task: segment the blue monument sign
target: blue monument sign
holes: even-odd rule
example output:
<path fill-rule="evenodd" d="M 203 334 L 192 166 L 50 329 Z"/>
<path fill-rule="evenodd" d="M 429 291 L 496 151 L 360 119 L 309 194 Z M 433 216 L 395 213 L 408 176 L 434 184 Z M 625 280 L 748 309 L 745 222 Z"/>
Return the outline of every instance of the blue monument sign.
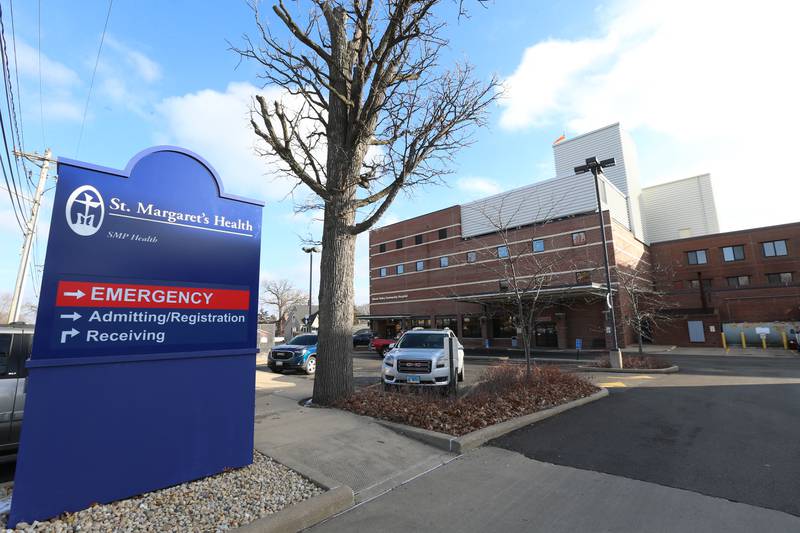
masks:
<path fill-rule="evenodd" d="M 188 481 L 252 463 L 255 362 L 257 347 L 257 307 L 262 203 L 225 194 L 220 179 L 210 165 L 192 152 L 173 147 L 153 147 L 133 157 L 124 172 L 60 158 L 56 190 L 28 379 L 26 406 L 9 525 L 42 519 Z"/>

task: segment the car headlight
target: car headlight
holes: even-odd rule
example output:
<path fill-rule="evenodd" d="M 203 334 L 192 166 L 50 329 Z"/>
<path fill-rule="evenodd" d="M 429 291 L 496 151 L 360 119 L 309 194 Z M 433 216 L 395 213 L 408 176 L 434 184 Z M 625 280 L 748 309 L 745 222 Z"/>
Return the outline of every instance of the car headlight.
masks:
<path fill-rule="evenodd" d="M 443 368 L 448 366 L 449 362 L 449 356 L 447 355 L 441 355 L 436 361 L 436 368 Z"/>
<path fill-rule="evenodd" d="M 384 358 L 383 363 L 388 366 L 393 367 L 394 367 L 394 361 L 393 357 L 389 356 L 388 356 Z"/>

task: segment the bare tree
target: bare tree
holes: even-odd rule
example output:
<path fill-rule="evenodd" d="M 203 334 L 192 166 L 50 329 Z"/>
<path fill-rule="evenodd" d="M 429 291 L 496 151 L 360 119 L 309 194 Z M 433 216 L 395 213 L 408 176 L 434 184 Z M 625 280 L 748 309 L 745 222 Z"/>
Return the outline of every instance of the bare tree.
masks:
<path fill-rule="evenodd" d="M 0 317 L 4 322 L 8 321 L 12 298 L 11 294 L 7 293 L 2 293 L 0 296 Z"/>
<path fill-rule="evenodd" d="M 260 301 L 262 305 L 266 305 L 274 307 L 277 316 L 276 327 L 276 332 L 282 332 L 289 309 L 293 306 L 306 301 L 308 296 L 294 287 L 290 281 L 285 279 L 278 280 L 264 280 L 261 285 L 261 292 Z"/>
<path fill-rule="evenodd" d="M 534 219 L 542 221 L 532 227 L 532 232 L 523 239 L 511 224 L 525 203 L 521 202 L 513 209 L 503 216 L 505 197 L 494 214 L 483 210 L 483 215 L 495 231 L 492 235 L 497 241 L 496 247 L 489 252 L 498 260 L 481 263 L 484 267 L 491 271 L 498 280 L 499 291 L 506 296 L 498 303 L 500 307 L 509 313 L 512 324 L 521 336 L 526 365 L 526 377 L 531 378 L 531 358 L 536 316 L 542 309 L 551 303 L 543 291 L 552 283 L 559 254 L 555 252 L 538 253 L 532 248 L 538 230 L 549 222 L 548 213 L 542 213 Z"/>
<path fill-rule="evenodd" d="M 659 328 L 675 318 L 667 312 L 673 305 L 667 297 L 666 292 L 660 289 L 654 282 L 654 276 L 660 272 L 666 275 L 666 267 L 655 265 L 647 265 L 641 261 L 635 264 L 615 267 L 615 272 L 619 290 L 623 300 L 620 304 L 622 312 L 622 322 L 631 328 L 637 338 L 639 354 L 643 354 L 643 339 L 652 334 L 652 328 Z"/>
<path fill-rule="evenodd" d="M 450 171 L 448 163 L 458 150 L 471 142 L 472 127 L 484 125 L 487 109 L 497 96 L 497 80 L 475 80 L 470 65 L 460 64 L 443 71 L 438 63 L 447 41 L 442 36 L 446 24 L 435 16 L 435 9 L 445 4 L 461 15 L 463 4 L 441 0 L 311 0 L 307 14 L 292 13 L 281 0 L 271 10 L 289 37 L 281 41 L 259 17 L 257 5 L 253 4 L 258 32 L 257 43 L 245 35 L 244 46 L 234 49 L 244 58 L 258 62 L 264 68 L 260 76 L 265 84 L 282 88 L 287 96 L 272 102 L 258 94 L 251 124 L 257 136 L 267 145 L 262 154 L 277 161 L 285 173 L 311 190 L 314 198 L 304 208 L 318 208 L 324 212 L 320 293 L 319 365 L 315 381 L 313 402 L 328 405 L 350 394 L 353 389 L 352 361 L 350 357 L 355 237 L 371 228 L 383 215 L 400 191 L 439 180 Z"/>

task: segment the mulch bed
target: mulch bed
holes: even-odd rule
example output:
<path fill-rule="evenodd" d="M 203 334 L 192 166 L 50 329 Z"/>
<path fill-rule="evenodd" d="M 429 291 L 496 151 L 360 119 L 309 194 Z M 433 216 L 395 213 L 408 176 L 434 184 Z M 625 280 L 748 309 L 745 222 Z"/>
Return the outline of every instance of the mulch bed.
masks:
<path fill-rule="evenodd" d="M 650 356 L 627 356 L 623 355 L 623 367 L 633 369 L 663 369 L 673 366 L 672 363 L 661 358 Z M 597 361 L 594 366 L 602 368 L 611 368 L 610 362 L 607 357 Z"/>
<path fill-rule="evenodd" d="M 347 399 L 339 403 L 337 407 L 359 414 L 448 434 L 458 436 L 517 417 L 552 407 L 588 396 L 600 389 L 577 375 L 565 373 L 554 367 L 534 367 L 530 379 L 526 379 L 524 365 L 503 364 L 488 369 L 484 375 L 485 379 L 457 398 L 443 397 L 436 391 L 422 390 L 418 388 L 402 388 L 397 391 L 385 391 L 379 386 L 360 389 Z"/>

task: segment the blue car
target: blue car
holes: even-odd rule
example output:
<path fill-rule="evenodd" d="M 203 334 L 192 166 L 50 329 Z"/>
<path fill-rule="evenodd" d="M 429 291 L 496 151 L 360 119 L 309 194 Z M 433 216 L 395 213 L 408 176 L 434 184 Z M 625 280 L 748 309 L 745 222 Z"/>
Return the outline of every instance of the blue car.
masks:
<path fill-rule="evenodd" d="M 309 375 L 315 374 L 316 366 L 317 334 L 306 333 L 295 336 L 288 343 L 272 347 L 268 355 L 268 366 L 273 372 L 280 373 L 285 370 L 301 370 Z"/>

